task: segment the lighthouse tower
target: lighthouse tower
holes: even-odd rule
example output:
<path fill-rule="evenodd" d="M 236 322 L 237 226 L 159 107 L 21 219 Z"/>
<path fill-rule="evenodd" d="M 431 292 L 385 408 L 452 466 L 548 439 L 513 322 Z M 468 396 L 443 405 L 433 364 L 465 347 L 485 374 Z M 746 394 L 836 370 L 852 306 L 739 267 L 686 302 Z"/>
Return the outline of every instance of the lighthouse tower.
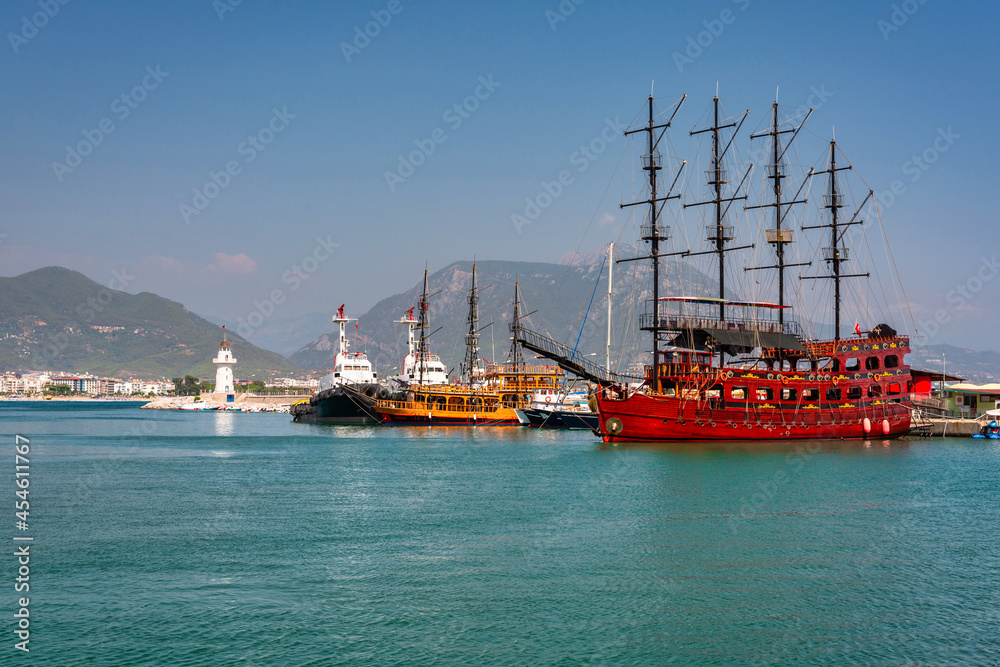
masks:
<path fill-rule="evenodd" d="M 232 355 L 230 344 L 225 335 L 223 340 L 219 345 L 218 355 L 213 361 L 217 366 L 216 380 L 214 393 L 227 395 L 227 401 L 234 401 L 234 380 L 233 367 L 236 363 L 236 359 Z"/>

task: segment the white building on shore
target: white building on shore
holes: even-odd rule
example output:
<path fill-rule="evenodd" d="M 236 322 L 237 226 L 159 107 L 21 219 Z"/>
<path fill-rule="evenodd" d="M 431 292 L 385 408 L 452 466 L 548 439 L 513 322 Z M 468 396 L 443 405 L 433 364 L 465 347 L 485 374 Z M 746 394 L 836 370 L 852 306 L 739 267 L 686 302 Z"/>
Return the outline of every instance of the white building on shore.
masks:
<path fill-rule="evenodd" d="M 214 393 L 219 394 L 225 394 L 228 402 L 234 400 L 235 392 L 235 386 L 233 368 L 237 362 L 233 355 L 228 339 L 224 335 L 224 339 L 219 345 L 218 355 L 213 361 L 217 366 L 216 380 L 215 384 Z"/>

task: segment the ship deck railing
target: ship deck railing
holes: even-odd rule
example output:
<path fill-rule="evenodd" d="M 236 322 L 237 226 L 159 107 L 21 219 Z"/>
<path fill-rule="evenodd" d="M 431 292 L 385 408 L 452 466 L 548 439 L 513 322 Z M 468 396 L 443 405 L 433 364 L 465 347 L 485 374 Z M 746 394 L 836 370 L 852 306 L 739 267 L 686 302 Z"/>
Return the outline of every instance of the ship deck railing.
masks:
<path fill-rule="evenodd" d="M 500 375 L 507 376 L 550 376 L 556 374 L 561 375 L 565 372 L 557 366 L 523 366 L 519 367 L 514 365 L 490 365 L 484 373 L 477 375 L 477 377 L 487 377 Z"/>
<path fill-rule="evenodd" d="M 803 340 L 803 345 L 808 351 L 817 356 L 834 356 L 838 349 L 846 346 L 850 349 L 857 346 L 859 352 L 869 350 L 865 346 L 881 345 L 895 342 L 900 347 L 909 347 L 909 336 L 899 335 L 888 338 L 870 338 L 864 335 L 853 335 L 839 340 Z"/>
<path fill-rule="evenodd" d="M 660 314 L 657 328 L 668 331 L 707 330 L 736 331 L 754 333 L 769 333 L 799 336 L 801 332 L 798 322 L 788 321 L 781 323 L 774 321 L 755 319 L 736 319 L 728 318 L 723 320 L 707 317 L 698 317 L 670 314 Z M 657 317 L 652 313 L 644 313 L 639 316 L 641 329 L 652 329 Z"/>
<path fill-rule="evenodd" d="M 378 399 L 375 406 L 379 408 L 417 410 L 422 412 L 427 411 L 473 413 L 495 412 L 500 409 L 508 406 L 499 404 L 472 406 L 465 404 L 459 405 L 436 402 L 412 401 L 404 401 L 388 399 Z"/>

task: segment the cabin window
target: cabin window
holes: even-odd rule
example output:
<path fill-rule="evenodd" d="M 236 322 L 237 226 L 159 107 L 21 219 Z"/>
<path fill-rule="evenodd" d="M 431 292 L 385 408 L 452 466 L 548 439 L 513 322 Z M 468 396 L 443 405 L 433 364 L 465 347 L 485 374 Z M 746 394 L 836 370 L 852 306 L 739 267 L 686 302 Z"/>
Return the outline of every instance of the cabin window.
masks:
<path fill-rule="evenodd" d="M 894 383 L 887 386 L 887 393 L 890 395 L 897 395 L 901 393 L 900 386 L 899 384 Z"/>
<path fill-rule="evenodd" d="M 723 389 L 722 385 L 715 385 L 706 391 L 705 392 L 705 397 L 708 401 L 709 407 L 716 409 L 720 409 L 724 407 L 723 402 Z"/>
<path fill-rule="evenodd" d="M 769 401 L 773 400 L 773 389 L 770 387 L 757 387 L 756 392 L 756 401 Z"/>
<path fill-rule="evenodd" d="M 867 370 L 877 370 L 880 366 L 878 357 L 873 356 L 866 358 L 865 362 L 865 366 Z"/>
<path fill-rule="evenodd" d="M 799 359 L 796 364 L 796 370 L 802 372 L 808 372 L 811 368 L 811 364 L 810 360 L 806 359 Z"/>
<path fill-rule="evenodd" d="M 861 387 L 855 386 L 848 388 L 847 398 L 850 400 L 856 400 L 862 398 L 862 391 Z"/>
<path fill-rule="evenodd" d="M 899 361 L 897 355 L 889 355 L 885 357 L 884 364 L 886 368 L 895 368 L 899 366 Z"/>
<path fill-rule="evenodd" d="M 870 385 L 868 388 L 868 398 L 874 398 L 882 396 L 882 389 L 880 385 Z"/>
<path fill-rule="evenodd" d="M 820 394 L 818 388 L 809 388 L 803 390 L 803 400 L 806 401 L 815 402 L 819 401 Z"/>
<path fill-rule="evenodd" d="M 730 397 L 734 400 L 746 400 L 748 387 L 741 386 L 739 387 L 733 387 L 730 391 Z"/>
<path fill-rule="evenodd" d="M 781 396 L 782 400 L 787 401 L 793 401 L 797 400 L 797 390 L 793 388 L 788 388 L 786 387 L 781 389 Z"/>
<path fill-rule="evenodd" d="M 837 401 L 841 400 L 842 396 L 842 390 L 838 387 L 834 387 L 826 389 L 826 397 L 828 401 Z"/>
<path fill-rule="evenodd" d="M 845 361 L 845 370 L 848 372 L 854 372 L 860 369 L 860 363 L 858 358 L 850 358 Z"/>

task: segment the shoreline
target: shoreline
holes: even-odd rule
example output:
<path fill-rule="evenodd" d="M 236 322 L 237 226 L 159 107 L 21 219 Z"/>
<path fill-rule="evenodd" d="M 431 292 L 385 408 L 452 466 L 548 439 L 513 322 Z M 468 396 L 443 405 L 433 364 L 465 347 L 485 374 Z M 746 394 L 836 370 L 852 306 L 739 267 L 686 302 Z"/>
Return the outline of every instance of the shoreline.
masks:
<path fill-rule="evenodd" d="M 65 401 L 94 402 L 138 402 L 147 403 L 156 399 L 144 398 L 133 398 L 129 397 L 125 398 L 99 397 L 75 396 L 60 396 L 46 397 L 36 396 L 22 397 L 0 396 L 0 402 L 42 402 Z"/>

